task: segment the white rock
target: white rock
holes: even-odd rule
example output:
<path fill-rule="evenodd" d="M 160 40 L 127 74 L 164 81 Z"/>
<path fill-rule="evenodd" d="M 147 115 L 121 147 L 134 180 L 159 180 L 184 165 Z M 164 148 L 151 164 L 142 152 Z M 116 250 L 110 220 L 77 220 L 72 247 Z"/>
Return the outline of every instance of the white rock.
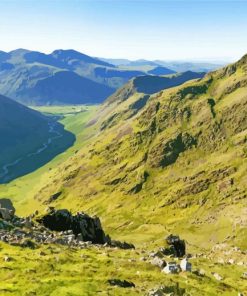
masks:
<path fill-rule="evenodd" d="M 151 264 L 157 266 L 161 268 L 164 268 L 166 266 L 166 262 L 162 259 L 158 257 L 154 257 L 151 261 Z"/>
<path fill-rule="evenodd" d="M 182 271 L 187 271 L 191 272 L 192 270 L 192 265 L 188 260 L 187 258 L 183 258 L 185 259 L 181 260 L 180 267 Z"/>
<path fill-rule="evenodd" d="M 216 280 L 220 281 L 223 280 L 223 277 L 217 273 L 212 273 Z"/>

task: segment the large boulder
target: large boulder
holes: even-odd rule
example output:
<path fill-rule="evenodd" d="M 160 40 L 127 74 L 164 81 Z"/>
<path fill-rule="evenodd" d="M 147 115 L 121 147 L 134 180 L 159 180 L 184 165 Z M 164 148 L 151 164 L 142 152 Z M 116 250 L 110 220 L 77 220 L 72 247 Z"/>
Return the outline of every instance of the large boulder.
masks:
<path fill-rule="evenodd" d="M 75 215 L 72 215 L 69 211 L 65 209 L 61 210 L 56 210 L 51 208 L 49 213 L 45 215 L 40 219 L 38 221 L 44 225 L 47 228 L 54 231 L 63 231 L 72 230 L 75 237 L 83 241 L 90 241 L 95 244 L 101 244 L 110 243 L 110 238 L 104 232 L 101 225 L 100 219 L 97 217 L 91 217 L 85 213 L 79 212 Z"/>
<path fill-rule="evenodd" d="M 11 200 L 6 198 L 2 198 L 1 200 L 0 198 L 0 218 L 1 218 L 7 221 L 12 219 L 13 218 L 15 213 L 15 209 Z"/>
<path fill-rule="evenodd" d="M 170 234 L 167 238 L 166 236 L 166 241 L 169 246 L 169 247 L 164 249 L 163 252 L 166 255 L 172 255 L 175 257 L 183 257 L 186 253 L 186 248 L 185 241 L 180 239 L 179 236 Z"/>
<path fill-rule="evenodd" d="M 132 282 L 124 280 L 116 279 L 109 279 L 108 282 L 111 286 L 118 286 L 124 288 L 128 288 L 135 287 L 135 284 Z"/>

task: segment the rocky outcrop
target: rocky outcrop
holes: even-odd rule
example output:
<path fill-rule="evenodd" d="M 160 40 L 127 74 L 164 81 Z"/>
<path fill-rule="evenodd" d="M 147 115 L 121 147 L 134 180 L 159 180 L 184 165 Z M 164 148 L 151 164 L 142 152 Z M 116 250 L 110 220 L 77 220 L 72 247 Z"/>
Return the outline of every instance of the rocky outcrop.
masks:
<path fill-rule="evenodd" d="M 13 215 L 5 217 L 0 216 L 0 241 L 3 241 L 9 244 L 23 247 L 34 248 L 39 244 L 55 244 L 66 245 L 81 248 L 85 248 L 92 244 L 100 245 L 104 245 L 104 247 L 111 247 L 123 249 L 135 249 L 134 245 L 129 243 L 113 240 L 103 231 L 99 217 L 91 217 L 84 213 L 77 213 L 76 215 L 72 215 L 68 210 L 56 210 L 50 206 L 48 213 L 41 217 L 38 217 L 39 213 L 37 211 L 29 217 L 23 218 Z M 12 211 L 7 209 L 3 208 L 2 211 Z"/>
<path fill-rule="evenodd" d="M 183 257 L 186 253 L 186 248 L 185 241 L 180 239 L 179 236 L 174 235 L 170 234 L 166 239 L 166 241 L 169 246 L 168 248 L 164 248 L 163 251 L 164 254 L 167 255 L 172 255 L 175 257 Z"/>
<path fill-rule="evenodd" d="M 148 161 L 152 167 L 163 167 L 163 168 L 176 162 L 177 158 L 179 157 L 180 153 L 184 152 L 189 149 L 196 145 L 196 139 L 189 134 L 187 133 L 180 133 L 175 137 L 166 141 L 160 141 L 158 145 L 154 146 L 149 153 L 148 157 Z"/>
<path fill-rule="evenodd" d="M 115 240 L 111 240 L 110 242 L 110 246 L 112 247 L 116 247 L 122 249 L 135 249 L 135 246 L 133 244 L 125 242 L 123 242 Z"/>
<path fill-rule="evenodd" d="M 66 231 L 71 230 L 77 239 L 79 237 L 83 241 L 90 241 L 96 244 L 104 244 L 110 242 L 110 237 L 105 234 L 102 228 L 100 220 L 98 217 L 91 217 L 85 213 L 79 212 L 75 215 L 72 215 L 69 211 L 65 209 L 61 210 L 56 210 L 53 208 L 51 208 L 49 213 L 43 216 L 39 221 L 41 223 L 47 228 L 53 231 Z"/>
<path fill-rule="evenodd" d="M 128 288 L 135 287 L 135 284 L 132 282 L 124 280 L 116 279 L 109 279 L 108 282 L 111 286 L 118 286 L 124 288 Z"/>

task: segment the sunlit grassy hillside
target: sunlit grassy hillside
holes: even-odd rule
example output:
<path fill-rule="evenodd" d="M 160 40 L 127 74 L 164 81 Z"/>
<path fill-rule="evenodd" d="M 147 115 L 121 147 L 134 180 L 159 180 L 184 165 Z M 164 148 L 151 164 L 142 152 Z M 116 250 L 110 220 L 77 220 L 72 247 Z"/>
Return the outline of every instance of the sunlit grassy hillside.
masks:
<path fill-rule="evenodd" d="M 202 80 L 192 82 L 154 94 L 139 107 L 138 103 L 145 94 L 134 93 L 121 103 L 118 96 L 110 105 L 108 102 L 95 113 L 78 114 L 78 126 L 76 118 L 64 118 L 65 125 L 77 132 L 82 131 L 77 138 L 83 140 L 83 148 L 79 144 L 66 153 L 71 158 L 60 156 L 63 161 L 60 166 L 56 159 L 56 167 L 49 163 L 49 169 L 31 191 L 23 190 L 23 179 L 27 184 L 31 181 L 26 177 L 3 189 L 5 195 L 9 195 L 23 204 L 19 212 L 26 213 L 33 211 L 38 204 L 45 209 L 44 202 L 57 191 L 62 191 L 63 195 L 52 205 L 59 207 L 67 207 L 75 211 L 79 208 L 102 217 L 106 228 L 110 232 L 135 243 L 160 239 L 165 234 L 172 232 L 182 233 L 191 243 L 206 247 L 210 247 L 216 243 L 226 240 L 242 247 L 246 246 L 244 235 L 246 231 L 245 199 L 246 194 L 246 56 L 239 63 L 209 74 Z M 24 206 L 28 198 L 37 202 Z M 83 128 L 80 116 L 84 116 L 85 124 Z M 20 192 L 25 192 L 25 198 Z"/>
<path fill-rule="evenodd" d="M 116 295 L 144 295 L 149 288 L 157 285 L 179 283 L 192 295 L 236 295 L 238 291 L 246 292 L 246 281 L 241 277 L 246 267 L 245 257 L 247 228 L 246 212 L 247 126 L 246 110 L 247 100 L 247 56 L 237 63 L 215 72 L 207 74 L 205 78 L 188 82 L 180 86 L 149 95 L 130 89 L 128 85 L 100 107 L 91 107 L 86 111 L 64 117 L 61 121 L 67 129 L 77 135 L 76 145 L 36 172 L 0 188 L 0 195 L 13 198 L 19 215 L 26 215 L 37 209 L 42 212 L 47 206 L 47 201 L 52 194 L 62 191 L 58 199 L 48 205 L 60 208 L 67 208 L 75 212 L 79 209 L 91 214 L 97 214 L 102 220 L 104 229 L 114 238 L 126 240 L 135 244 L 138 249 L 132 253 L 115 250 L 105 262 L 103 258 L 110 250 L 99 251 L 92 249 L 86 250 L 89 260 L 80 261 L 81 251 L 65 250 L 57 251 L 62 258 L 60 262 L 48 251 L 49 262 L 45 270 L 36 266 L 37 254 L 32 252 L 27 262 L 42 280 L 30 285 L 30 291 L 35 291 L 45 284 L 48 290 L 52 287 L 62 295 L 69 295 L 65 287 L 71 286 L 72 295 L 89 295 L 101 294 Z M 170 233 L 176 233 L 186 240 L 189 253 L 200 254 L 192 260 L 194 268 L 203 268 L 206 272 L 206 276 L 202 278 L 194 273 L 176 276 L 165 276 L 157 269 L 140 261 L 140 256 L 163 245 L 165 236 Z M 24 262 L 26 254 L 17 248 L 9 249 L 4 245 L 3 251 L 12 255 L 16 261 L 8 263 L 13 270 L 7 268 L 9 285 L 7 289 L 14 289 L 12 276 Z M 133 280 L 137 286 L 136 290 L 110 289 L 105 281 L 112 276 Z M 224 278 L 219 282 L 213 277 L 212 272 L 217 272 Z M 52 264 L 53 276 L 48 272 L 49 264 Z M 71 261 L 75 262 L 76 273 L 71 265 Z M 59 110 L 60 115 L 69 112 Z M 77 283 L 80 277 L 83 284 Z M 94 277 L 93 283 L 88 281 Z M 34 281 L 34 275 L 29 277 Z M 3 263 L 5 269 L 7 263 Z"/>

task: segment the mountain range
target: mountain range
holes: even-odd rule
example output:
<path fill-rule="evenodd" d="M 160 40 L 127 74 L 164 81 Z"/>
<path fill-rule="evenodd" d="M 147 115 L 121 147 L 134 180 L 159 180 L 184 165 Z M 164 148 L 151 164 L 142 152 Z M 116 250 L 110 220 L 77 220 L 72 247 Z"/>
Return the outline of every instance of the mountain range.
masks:
<path fill-rule="evenodd" d="M 40 52 L 23 49 L 18 49 L 10 52 L 0 52 L 0 93 L 15 100 L 27 105 L 46 105 L 69 104 L 96 104 L 101 103 L 129 80 L 134 77 L 148 75 L 152 76 L 169 75 L 179 72 L 185 72 L 191 68 L 197 72 L 203 72 L 208 71 L 208 67 L 192 67 L 186 64 L 173 70 L 161 63 L 145 61 L 133 62 L 127 66 L 123 65 L 121 66 L 89 56 L 73 50 L 56 50 L 50 54 L 45 54 Z"/>
<path fill-rule="evenodd" d="M 226 64 L 227 63 L 219 63 L 199 62 L 177 61 L 154 60 L 152 61 L 143 59 L 135 60 L 121 59 L 101 58 L 101 60 L 112 64 L 119 67 L 127 69 L 144 69 L 150 73 L 151 75 L 153 70 L 156 71 L 155 68 L 163 68 L 171 70 L 169 71 L 180 72 L 190 71 L 199 72 L 208 72 L 219 68 Z M 166 75 L 166 73 L 164 74 L 159 74 L 162 75 Z M 157 72 L 156 75 L 158 75 Z"/>

